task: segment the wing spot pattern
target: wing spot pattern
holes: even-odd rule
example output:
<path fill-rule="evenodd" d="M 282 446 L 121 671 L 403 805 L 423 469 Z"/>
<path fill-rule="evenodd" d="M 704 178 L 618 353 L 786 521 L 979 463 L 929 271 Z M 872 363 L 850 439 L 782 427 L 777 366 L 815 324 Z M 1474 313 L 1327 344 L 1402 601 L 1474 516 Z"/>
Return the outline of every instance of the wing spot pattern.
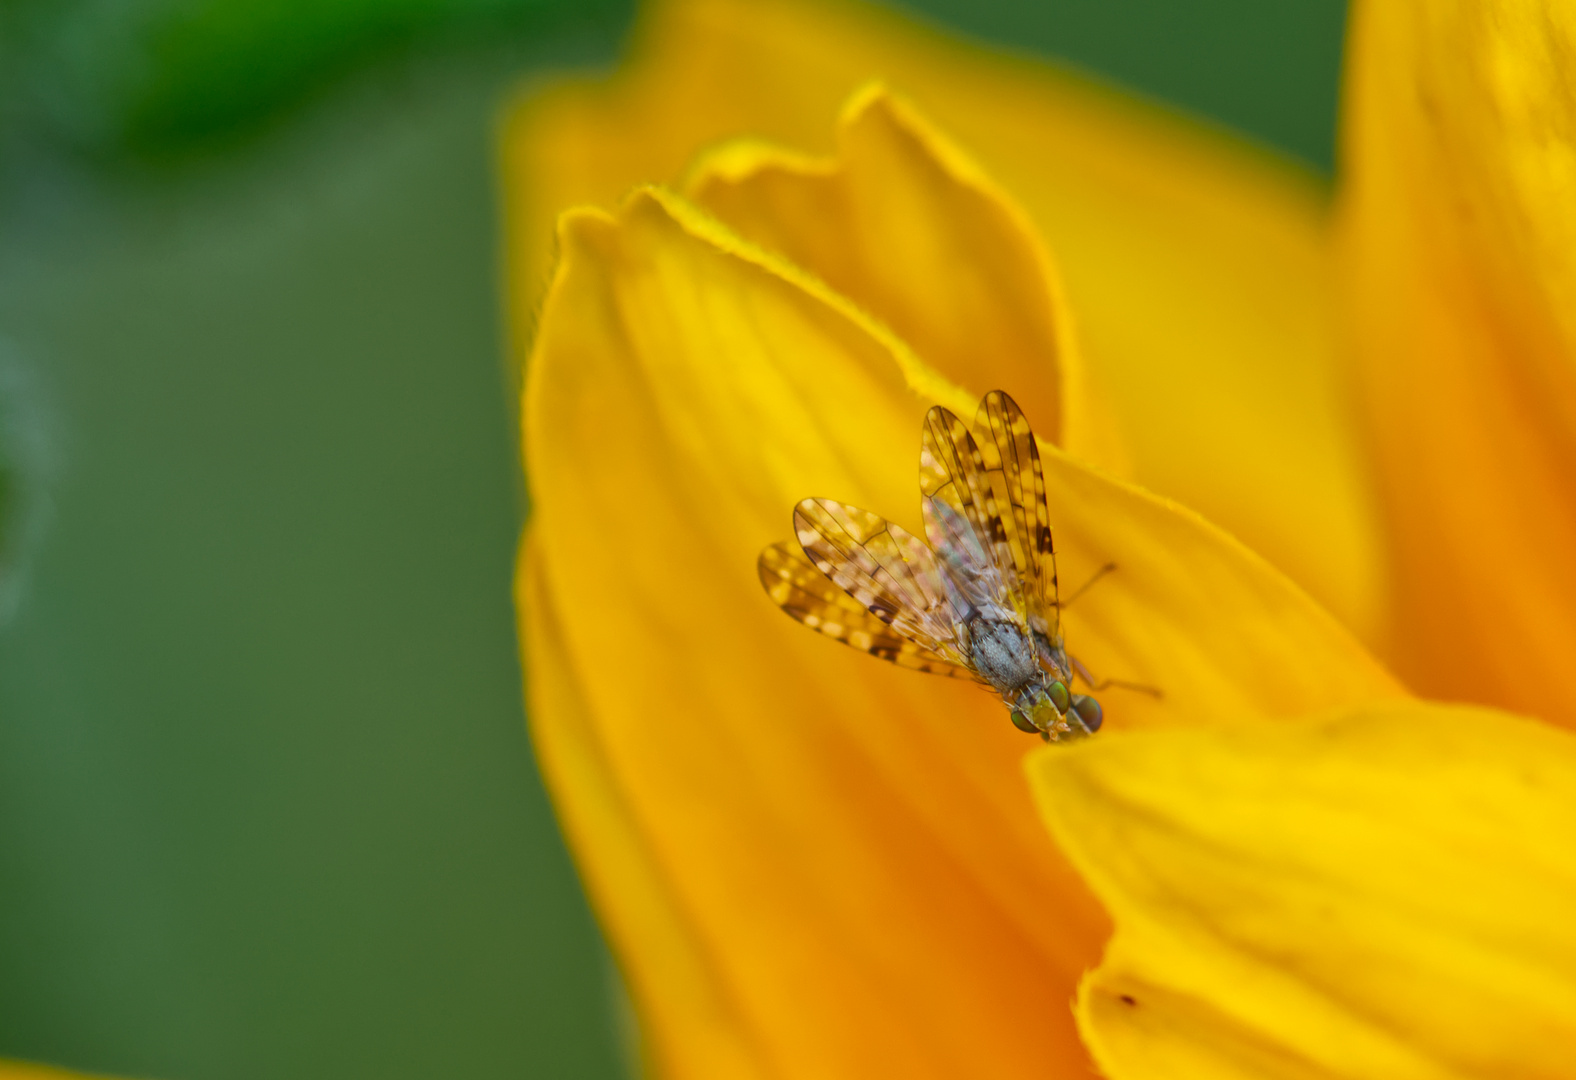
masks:
<path fill-rule="evenodd" d="M 794 510 L 794 533 L 803 554 L 784 543 L 765 548 L 758 561 L 759 578 L 774 603 L 809 628 L 900 666 L 983 681 L 970 665 L 966 625 L 978 612 L 996 607 L 1059 647 L 1059 602 L 1053 538 L 1038 447 L 1026 416 L 1007 394 L 994 390 L 982 400 L 971 428 L 946 408 L 932 407 L 923 424 L 919 474 L 927 543 L 869 511 L 829 499 L 805 499 Z"/>

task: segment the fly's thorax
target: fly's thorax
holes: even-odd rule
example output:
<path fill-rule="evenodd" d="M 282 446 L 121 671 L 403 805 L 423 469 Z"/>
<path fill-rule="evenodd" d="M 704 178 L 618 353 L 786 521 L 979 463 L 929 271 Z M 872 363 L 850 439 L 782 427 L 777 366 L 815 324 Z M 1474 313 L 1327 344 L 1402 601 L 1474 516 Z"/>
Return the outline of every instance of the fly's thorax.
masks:
<path fill-rule="evenodd" d="M 1026 687 L 1040 679 L 1043 674 L 1038 660 L 1035 646 L 1025 628 L 1010 618 L 999 618 L 977 613 L 965 625 L 968 657 L 975 671 L 1010 702 Z"/>

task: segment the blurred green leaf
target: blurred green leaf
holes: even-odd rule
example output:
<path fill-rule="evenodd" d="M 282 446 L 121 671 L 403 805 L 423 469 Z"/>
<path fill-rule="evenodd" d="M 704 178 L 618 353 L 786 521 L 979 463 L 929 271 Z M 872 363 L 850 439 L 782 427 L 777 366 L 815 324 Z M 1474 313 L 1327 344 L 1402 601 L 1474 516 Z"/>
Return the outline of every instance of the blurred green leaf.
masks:
<path fill-rule="evenodd" d="M 69 0 L 11 0 L 0 6 L 0 36 L 7 44 L 0 61 L 22 73 L 0 81 L 0 91 L 22 102 L 8 111 L 30 113 L 75 144 L 98 150 L 128 149 L 153 155 L 174 152 L 251 129 L 283 107 L 295 104 L 339 75 L 371 59 L 432 42 L 469 43 L 506 32 L 517 39 L 587 27 L 603 31 L 628 21 L 632 0 Z"/>
<path fill-rule="evenodd" d="M 0 629 L 10 622 L 20 602 L 30 554 L 37 545 L 48 522 L 49 490 L 55 468 L 55 449 L 47 414 L 31 371 L 22 365 L 8 342 L 0 341 Z"/>
<path fill-rule="evenodd" d="M 166 146 L 217 133 L 263 115 L 351 63 L 384 49 L 440 34 L 457 35 L 506 26 L 515 29 L 557 29 L 570 20 L 619 17 L 625 5 L 614 0 L 292 0 L 201 0 L 172 6 L 152 26 L 147 49 L 147 73 L 128 100 L 123 122 L 130 142 L 145 146 Z"/>
<path fill-rule="evenodd" d="M 15 513 L 16 487 L 14 472 L 9 462 L 0 457 L 0 597 L 10 591 L 12 574 L 10 567 L 9 551 L 14 529 L 12 519 Z"/>

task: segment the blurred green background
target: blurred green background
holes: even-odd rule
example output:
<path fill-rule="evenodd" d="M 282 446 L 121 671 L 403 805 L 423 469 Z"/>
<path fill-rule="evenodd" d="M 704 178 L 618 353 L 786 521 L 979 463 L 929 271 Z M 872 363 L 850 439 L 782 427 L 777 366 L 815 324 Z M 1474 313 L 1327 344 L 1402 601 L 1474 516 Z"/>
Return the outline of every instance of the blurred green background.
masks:
<path fill-rule="evenodd" d="M 616 1077 L 623 1074 L 617 988 L 538 782 L 524 730 L 508 588 L 522 508 L 501 339 L 491 126 L 502 93 L 543 68 L 614 62 L 631 14 L 622 0 L 0 0 L 0 1054 L 170 1080 L 360 1077 Z M 966 33 L 1067 60 L 1330 168 L 1344 6 L 1333 0 L 914 0 L 908 7 Z"/>

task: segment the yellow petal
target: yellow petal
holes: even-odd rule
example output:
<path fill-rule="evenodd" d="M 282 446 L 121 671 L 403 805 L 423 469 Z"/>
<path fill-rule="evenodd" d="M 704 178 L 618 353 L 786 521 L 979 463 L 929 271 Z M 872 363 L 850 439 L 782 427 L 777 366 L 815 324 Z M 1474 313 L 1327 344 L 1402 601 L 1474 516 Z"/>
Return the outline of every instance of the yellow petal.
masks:
<path fill-rule="evenodd" d="M 581 853 L 580 868 L 590 894 L 613 899 L 600 904 L 604 932 L 620 956 L 638 956 L 638 963 L 625 965 L 625 977 L 646 1011 L 642 1048 L 653 1060 L 670 1063 L 673 1076 L 751 1077 L 769 1075 L 746 1040 L 747 1024 L 734 1007 L 718 970 L 706 960 L 708 950 L 668 887 L 654 849 L 613 774 L 572 660 L 566 653 L 563 626 L 550 598 L 536 546 L 523 545 L 516 587 L 522 639 L 530 643 L 529 690 L 532 734 L 540 766 L 559 790 L 574 793 L 558 800 L 562 826 L 572 848 Z"/>
<path fill-rule="evenodd" d="M 1567 3 L 1519 0 L 1490 5 L 1418 1 L 1359 5 L 1355 22 L 1346 123 L 1344 217 L 1349 300 L 1371 435 L 1381 465 L 1394 542 L 1396 609 L 1390 651 L 1408 681 L 1431 694 L 1500 704 L 1570 725 L 1576 719 L 1576 493 L 1576 95 L 1569 77 L 1576 62 L 1576 9 Z"/>
<path fill-rule="evenodd" d="M 851 500 L 917 530 L 919 421 L 932 401 L 970 410 L 974 401 L 923 366 L 892 334 L 817 281 L 742 241 L 676 196 L 644 190 L 615 215 L 577 210 L 563 219 L 559 265 L 541 317 L 526 395 L 527 464 L 534 505 L 524 608 L 530 709 L 547 777 L 664 1069 L 697 1077 L 721 1060 L 741 1074 L 1031 1077 L 1083 1068 L 1084 1056 L 1065 1004 L 1106 936 L 1105 917 L 1040 829 L 1020 777 L 1024 740 L 992 697 L 967 684 L 900 670 L 810 633 L 772 608 L 755 578 L 758 549 L 789 535 L 791 506 L 807 494 Z M 1112 727 L 1198 723 L 1219 713 L 1288 714 L 1396 692 L 1387 676 L 1301 592 L 1223 533 L 1165 502 L 1097 475 L 1047 446 L 1047 482 L 1068 581 L 1113 556 L 1122 565 L 1069 615 L 1071 645 L 1105 673 L 1156 682 L 1165 698 L 1106 696 Z"/>
<path fill-rule="evenodd" d="M 1310 178 L 1246 145 L 1039 63 L 967 44 L 872 6 L 824 0 L 658 0 L 647 7 L 631 58 L 612 80 L 571 79 L 531 93 L 510 116 L 504 138 L 513 303 L 518 340 L 529 342 L 559 210 L 578 203 L 612 205 L 635 183 L 674 180 L 700 148 L 723 139 L 748 135 L 817 155 L 830 151 L 832 120 L 851 91 L 876 76 L 912 99 L 1026 209 L 1061 268 L 1091 381 L 1115 414 L 1120 442 L 1140 483 L 1200 510 L 1287 572 L 1365 637 L 1382 621 L 1379 546 L 1363 458 L 1334 372 L 1323 192 Z"/>
<path fill-rule="evenodd" d="M 1114 916 L 1117 927 L 1104 961 L 1080 990 L 1080 1024 L 1092 1053 L 1110 1080 L 1265 1078 L 1521 1078 L 1569 1076 L 1576 1022 L 1576 739 L 1541 724 L 1485 709 L 1391 702 L 1283 725 L 1118 736 L 1031 757 L 1029 776 L 1051 831 Z"/>
<path fill-rule="evenodd" d="M 939 373 L 976 396 L 1006 386 L 1035 423 L 1037 433 L 1087 460 L 1120 464 L 1119 440 L 1108 415 L 1095 415 L 1059 283 L 1032 223 L 968 158 L 907 105 L 876 84 L 853 96 L 838 126 L 839 155 L 819 160 L 753 141 L 728 144 L 705 155 L 691 172 L 685 193 L 746 239 L 781 254 L 882 320 Z"/>

